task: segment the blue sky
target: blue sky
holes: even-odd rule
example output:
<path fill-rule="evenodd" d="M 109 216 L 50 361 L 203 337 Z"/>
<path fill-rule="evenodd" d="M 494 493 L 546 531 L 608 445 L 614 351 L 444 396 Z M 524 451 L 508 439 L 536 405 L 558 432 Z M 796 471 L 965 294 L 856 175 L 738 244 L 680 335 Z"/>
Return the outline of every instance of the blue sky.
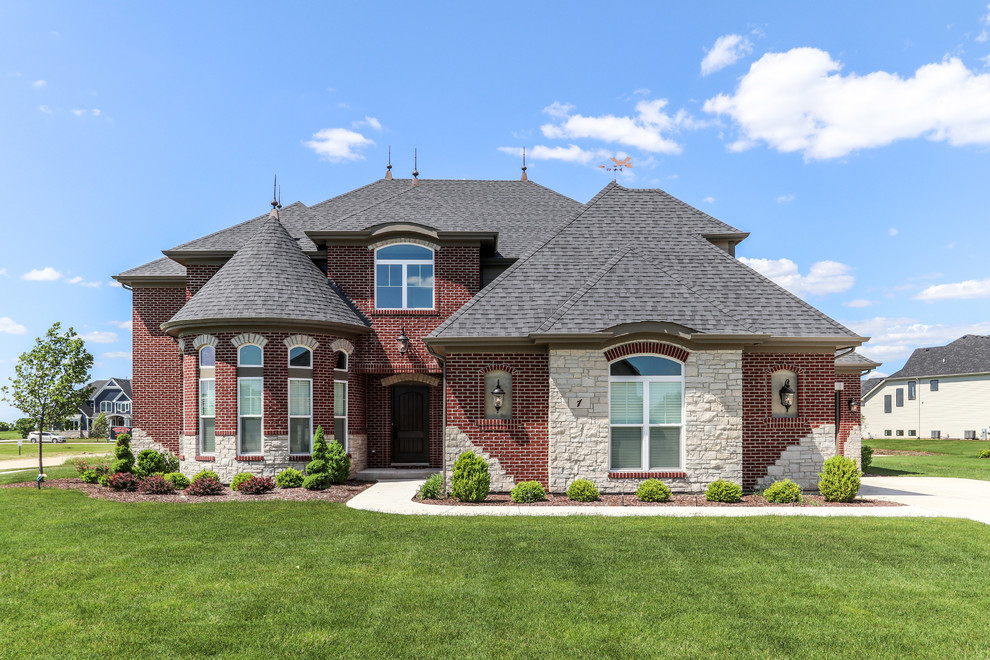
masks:
<path fill-rule="evenodd" d="M 86 337 L 97 362 L 93 377 L 130 376 L 130 295 L 111 284 L 110 275 L 161 256 L 159 251 L 262 213 L 270 200 L 272 175 L 278 173 L 284 202 L 313 204 L 383 176 L 389 144 L 397 176 L 409 176 L 416 147 L 422 178 L 517 178 L 518 148 L 528 147 L 531 179 L 585 202 L 612 178 L 596 167 L 613 155 L 629 155 L 635 165 L 619 177 L 626 186 L 660 188 L 751 234 L 737 255 L 873 341 L 863 350 L 893 372 L 916 346 L 942 344 L 965 333 L 990 333 L 990 276 L 983 253 L 990 242 L 990 155 L 990 7 L 984 2 L 924 3 L 710 3 L 407 3 L 402 5 L 250 3 L 60 3 L 7 1 L 0 8 L 5 37 L 0 44 L 0 190 L 6 208 L 0 266 L 0 379 L 5 383 L 18 356 L 57 319 Z M 0 420 L 20 416 L 0 402 Z"/>

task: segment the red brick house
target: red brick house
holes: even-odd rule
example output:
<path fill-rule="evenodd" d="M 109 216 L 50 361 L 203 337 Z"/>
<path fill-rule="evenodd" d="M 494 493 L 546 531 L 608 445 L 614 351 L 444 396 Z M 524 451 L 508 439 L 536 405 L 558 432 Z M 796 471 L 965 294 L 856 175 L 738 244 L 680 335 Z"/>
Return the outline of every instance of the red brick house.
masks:
<path fill-rule="evenodd" d="M 518 481 L 534 479 L 559 492 L 576 478 L 589 478 L 605 491 L 633 490 L 641 479 L 657 475 L 678 490 L 697 491 L 716 478 L 731 479 L 749 488 L 785 475 L 811 486 L 823 460 L 839 451 L 859 460 L 859 414 L 846 399 L 858 401 L 858 376 L 870 367 L 851 350 L 865 340 L 734 259 L 735 246 L 748 235 L 658 190 L 633 190 L 611 183 L 584 205 L 529 181 L 394 180 L 388 177 L 312 207 L 297 203 L 166 251 L 165 257 L 115 276 L 133 293 L 133 418 L 135 447 L 161 447 L 178 454 L 186 474 L 210 467 L 227 479 L 242 471 L 269 474 L 307 462 L 317 424 L 344 443 L 356 471 L 420 468 L 448 473 L 457 454 L 471 448 L 489 459 L 494 490 L 507 490 Z M 835 395 L 837 382 L 847 383 L 848 397 Z"/>

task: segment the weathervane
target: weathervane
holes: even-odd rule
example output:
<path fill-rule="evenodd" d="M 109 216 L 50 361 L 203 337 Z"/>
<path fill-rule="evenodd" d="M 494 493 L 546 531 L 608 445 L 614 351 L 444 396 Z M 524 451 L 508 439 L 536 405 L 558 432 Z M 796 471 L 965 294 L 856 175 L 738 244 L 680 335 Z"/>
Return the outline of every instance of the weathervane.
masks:
<path fill-rule="evenodd" d="M 626 157 L 621 161 L 615 157 L 611 157 L 610 160 L 615 164 L 611 166 L 601 165 L 598 167 L 614 173 L 614 181 L 617 181 L 617 173 L 622 171 L 626 168 L 631 168 L 632 166 L 631 157 Z"/>

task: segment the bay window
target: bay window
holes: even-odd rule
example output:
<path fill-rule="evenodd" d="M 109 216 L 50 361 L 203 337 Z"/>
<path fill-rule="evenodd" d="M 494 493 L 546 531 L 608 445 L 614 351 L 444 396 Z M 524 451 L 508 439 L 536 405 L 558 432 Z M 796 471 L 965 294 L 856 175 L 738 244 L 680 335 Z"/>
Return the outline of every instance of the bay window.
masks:
<path fill-rule="evenodd" d="M 238 454 L 243 455 L 257 455 L 262 453 L 262 438 L 263 378 L 244 377 L 238 379 L 238 395 L 239 439 Z"/>

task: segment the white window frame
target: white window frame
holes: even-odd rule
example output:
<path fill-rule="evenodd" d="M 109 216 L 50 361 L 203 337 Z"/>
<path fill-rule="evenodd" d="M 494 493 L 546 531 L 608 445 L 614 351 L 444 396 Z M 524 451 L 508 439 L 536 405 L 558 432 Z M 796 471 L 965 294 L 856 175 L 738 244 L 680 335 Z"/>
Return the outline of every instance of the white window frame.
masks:
<path fill-rule="evenodd" d="M 198 352 L 198 359 L 200 368 L 215 368 L 216 360 L 216 348 L 208 344 L 207 345 L 201 346 Z M 213 365 L 203 365 L 202 355 L 204 350 L 208 349 L 208 348 L 212 350 L 214 355 Z"/>
<path fill-rule="evenodd" d="M 313 378 L 289 378 L 287 389 L 287 407 L 289 423 L 289 433 L 290 455 L 311 455 L 313 447 L 313 411 L 314 407 L 313 394 Z M 298 381 L 308 383 L 309 389 L 309 393 L 310 411 L 308 416 L 304 415 L 292 415 L 291 382 Z M 308 451 L 296 452 L 291 451 L 291 431 L 293 419 L 301 419 L 309 417 L 309 427 L 308 436 L 309 447 Z"/>
<path fill-rule="evenodd" d="M 104 413 L 114 414 L 114 402 L 109 400 L 105 400 L 100 402 L 100 408 L 99 412 Z"/>
<path fill-rule="evenodd" d="M 334 437 L 341 445 L 346 453 L 348 449 L 349 437 L 347 433 L 349 416 L 349 380 L 334 380 L 335 389 L 334 396 Z M 345 413 L 342 417 L 336 415 L 336 383 L 341 383 L 344 385 Z M 339 436 L 337 423 L 337 419 L 343 419 L 344 427 L 344 439 L 342 443 Z"/>
<path fill-rule="evenodd" d="M 612 364 L 634 357 L 659 357 L 679 364 L 681 368 L 681 376 L 609 376 L 608 399 L 609 429 L 609 446 L 608 451 L 610 472 L 629 472 L 684 471 L 686 459 L 685 421 L 686 405 L 684 363 L 667 356 L 651 354 L 640 354 L 622 357 L 609 363 L 610 371 Z M 613 382 L 643 382 L 643 424 L 612 424 L 611 419 L 611 386 Z M 681 385 L 681 407 L 679 424 L 649 424 L 649 382 L 675 382 Z M 611 435 L 611 427 L 637 428 L 641 426 L 641 468 L 616 468 L 612 466 Z M 679 427 L 679 452 L 680 462 L 679 466 L 650 467 L 649 462 L 649 432 L 652 427 Z"/>
<path fill-rule="evenodd" d="M 130 414 L 130 401 L 116 401 L 115 404 L 115 412 L 119 413 Z"/>
<path fill-rule="evenodd" d="M 259 376 L 243 376 L 237 378 L 237 456 L 247 456 L 264 455 L 264 378 Z M 240 408 L 240 383 L 244 380 L 258 380 L 261 385 L 261 415 L 242 415 Z M 246 453 L 242 451 L 243 432 L 242 427 L 242 419 L 247 418 L 254 419 L 256 418 L 261 420 L 260 431 L 261 429 L 261 450 L 257 453 Z"/>
<path fill-rule="evenodd" d="M 299 369 L 307 369 L 312 370 L 315 359 L 315 355 L 313 349 L 308 346 L 298 344 L 288 348 L 286 354 L 286 364 L 288 368 Z M 310 365 L 306 367 L 302 367 L 291 365 L 291 352 L 297 348 L 302 348 L 308 351 L 310 355 Z"/>
<path fill-rule="evenodd" d="M 393 243 L 376 249 L 374 263 L 374 294 L 376 310 L 436 310 L 436 250 L 426 246 L 410 243 Z M 408 269 L 409 265 L 431 265 L 433 270 L 432 303 L 430 307 L 409 307 L 407 302 L 408 286 Z M 380 307 L 378 299 L 378 264 L 402 265 L 402 307 Z M 432 253 L 432 258 L 428 260 L 402 259 L 379 259 L 380 250 L 396 247 L 401 245 L 410 245 L 428 250 Z"/>
<path fill-rule="evenodd" d="M 264 367 L 264 348 L 258 344 L 250 343 L 246 343 L 237 347 L 237 351 L 238 367 Z M 241 353 L 243 349 L 252 346 L 258 348 L 261 353 L 261 363 L 257 365 L 246 365 L 241 362 Z"/>
<path fill-rule="evenodd" d="M 214 455 L 216 444 L 216 426 L 215 428 L 216 418 L 215 412 L 216 406 L 216 382 L 215 378 L 200 378 L 199 380 L 197 405 L 199 414 L 199 436 L 198 451 L 200 455 Z M 202 414 L 203 383 L 208 381 L 214 382 L 214 415 L 208 416 Z M 205 447 L 204 428 L 203 419 L 214 419 L 214 451 L 209 452 L 205 451 Z"/>

